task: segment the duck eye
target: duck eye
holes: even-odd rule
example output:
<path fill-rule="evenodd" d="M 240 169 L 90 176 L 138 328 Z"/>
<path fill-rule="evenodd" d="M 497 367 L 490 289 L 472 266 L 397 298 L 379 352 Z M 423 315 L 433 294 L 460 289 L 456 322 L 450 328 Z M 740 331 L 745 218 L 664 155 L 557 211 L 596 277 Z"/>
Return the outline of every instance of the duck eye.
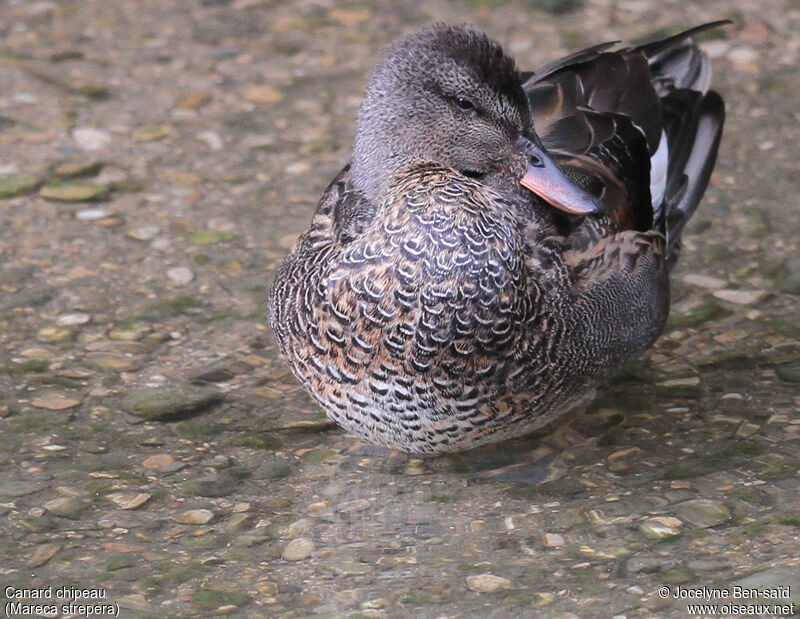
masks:
<path fill-rule="evenodd" d="M 471 101 L 467 99 L 459 96 L 456 100 L 457 105 L 463 110 L 474 110 L 474 105 Z"/>

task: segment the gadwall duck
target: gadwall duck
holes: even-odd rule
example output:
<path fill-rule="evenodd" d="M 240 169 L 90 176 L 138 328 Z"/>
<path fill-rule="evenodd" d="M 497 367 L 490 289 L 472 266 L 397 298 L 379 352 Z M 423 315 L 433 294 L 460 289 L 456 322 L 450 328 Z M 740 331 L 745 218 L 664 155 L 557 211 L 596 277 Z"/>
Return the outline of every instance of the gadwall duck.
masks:
<path fill-rule="evenodd" d="M 689 38 L 692 34 L 726 22 L 714 22 L 644 46 L 613 50 L 615 43 L 597 45 L 558 60 L 533 73 L 520 73 L 500 45 L 473 26 L 436 24 L 391 43 L 368 84 L 360 111 L 352 160 L 325 190 L 309 227 L 280 267 L 270 296 L 268 319 L 294 375 L 333 420 L 362 439 L 410 452 L 434 453 L 468 448 L 526 434 L 588 399 L 602 381 L 646 351 L 663 331 L 669 308 L 669 269 L 676 259 L 681 232 L 705 191 L 714 164 L 724 118 L 723 100 L 709 89 L 711 74 L 708 58 Z"/>

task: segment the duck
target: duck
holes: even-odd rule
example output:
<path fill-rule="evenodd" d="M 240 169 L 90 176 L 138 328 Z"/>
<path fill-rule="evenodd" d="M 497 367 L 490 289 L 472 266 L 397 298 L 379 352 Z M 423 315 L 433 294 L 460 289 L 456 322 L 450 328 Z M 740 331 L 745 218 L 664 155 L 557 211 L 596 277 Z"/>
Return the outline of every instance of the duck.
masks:
<path fill-rule="evenodd" d="M 369 80 L 359 112 L 352 157 L 322 195 L 309 226 L 278 269 L 268 299 L 268 323 L 295 377 L 332 420 L 364 441 L 419 455 L 458 451 L 526 435 L 568 411 L 588 402 L 605 380 L 646 353 L 665 328 L 670 302 L 669 274 L 679 254 L 681 234 L 705 192 L 716 158 L 725 116 L 724 100 L 712 89 L 710 61 L 691 36 L 729 22 L 717 20 L 647 44 L 619 48 L 618 42 L 601 43 L 559 59 L 533 72 L 522 72 L 498 42 L 473 25 L 438 23 L 421 28 L 389 45 Z"/>

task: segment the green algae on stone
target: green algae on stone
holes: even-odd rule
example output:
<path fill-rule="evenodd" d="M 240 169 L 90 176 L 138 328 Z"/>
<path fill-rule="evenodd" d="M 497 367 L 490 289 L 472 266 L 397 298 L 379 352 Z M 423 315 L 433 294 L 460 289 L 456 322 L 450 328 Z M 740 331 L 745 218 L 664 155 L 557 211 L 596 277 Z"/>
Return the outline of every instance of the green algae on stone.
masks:
<path fill-rule="evenodd" d="M 191 603 L 196 609 L 214 611 L 221 613 L 228 612 L 235 612 L 238 607 L 244 606 L 250 603 L 252 599 L 248 594 L 240 592 L 233 592 L 210 589 L 201 589 L 194 594 L 191 599 Z M 234 607 L 225 611 L 226 607 Z"/>
<path fill-rule="evenodd" d="M 238 483 L 237 479 L 233 476 L 226 473 L 204 475 L 194 479 L 189 480 L 181 484 L 182 489 L 188 494 L 196 496 L 209 497 L 222 497 L 227 496 L 234 492 Z"/>
<path fill-rule="evenodd" d="M 42 187 L 38 194 L 47 199 L 58 201 L 70 202 L 91 201 L 103 199 L 108 196 L 109 191 L 108 187 L 104 185 L 74 181 L 54 181 Z"/>
<path fill-rule="evenodd" d="M 231 241 L 235 237 L 231 232 L 209 229 L 193 233 L 188 236 L 188 241 L 193 244 L 198 245 L 205 245 Z"/>
<path fill-rule="evenodd" d="M 0 174 L 0 199 L 13 197 L 34 192 L 41 182 L 35 176 L 28 174 Z"/>
<path fill-rule="evenodd" d="M 132 414 L 148 420 L 155 420 L 164 421 L 181 419 L 195 415 L 222 401 L 224 397 L 223 393 L 214 389 L 189 385 L 179 387 L 147 388 L 130 393 L 123 398 L 121 404 L 123 409 Z"/>
<path fill-rule="evenodd" d="M 677 304 L 673 307 L 667 322 L 666 330 L 671 330 L 681 328 L 691 328 L 699 326 L 709 321 L 722 318 L 731 314 L 731 312 L 718 303 L 712 298 L 706 297 L 699 300 L 691 300 L 687 302 Z"/>
<path fill-rule="evenodd" d="M 74 329 L 70 327 L 47 326 L 40 329 L 37 333 L 37 339 L 44 342 L 60 342 L 73 339 L 75 337 L 76 333 Z"/>
<path fill-rule="evenodd" d="M 800 363 L 788 363 L 790 364 L 781 365 L 775 368 L 776 375 L 782 380 L 786 382 L 796 383 L 800 382 Z"/>
<path fill-rule="evenodd" d="M 800 258 L 791 255 L 781 262 L 775 270 L 775 283 L 779 290 L 783 292 L 795 295 L 800 295 Z"/>

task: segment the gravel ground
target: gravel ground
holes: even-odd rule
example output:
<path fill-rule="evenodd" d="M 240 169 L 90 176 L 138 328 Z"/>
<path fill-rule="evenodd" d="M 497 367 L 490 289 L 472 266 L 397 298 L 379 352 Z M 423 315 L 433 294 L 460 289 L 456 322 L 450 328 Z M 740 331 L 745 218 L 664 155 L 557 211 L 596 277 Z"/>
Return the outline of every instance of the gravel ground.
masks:
<path fill-rule="evenodd" d="M 8 0 L 0 5 L 0 504 L 0 593 L 15 604 L 56 603 L 65 616 L 85 616 L 88 610 L 61 608 L 66 602 L 115 604 L 120 616 L 365 617 L 690 617 L 676 590 L 791 587 L 771 601 L 800 608 L 800 329 L 797 318 L 800 277 L 798 200 L 800 4 L 795 0 L 756 1 L 546 0 L 377 3 L 367 0 L 48 1 Z M 474 21 L 503 42 L 523 67 L 532 67 L 594 42 L 662 34 L 722 16 L 736 24 L 705 39 L 729 113 L 719 161 L 705 200 L 689 228 L 674 282 L 674 305 L 669 329 L 646 359 L 609 385 L 589 408 L 524 441 L 436 459 L 420 459 L 362 444 L 328 422 L 294 382 L 264 324 L 266 292 L 275 268 L 308 222 L 320 191 L 348 158 L 361 91 L 383 44 L 436 18 Z M 87 590 L 84 598 L 65 597 L 74 588 Z M 43 601 L 22 588 L 52 593 Z"/>

